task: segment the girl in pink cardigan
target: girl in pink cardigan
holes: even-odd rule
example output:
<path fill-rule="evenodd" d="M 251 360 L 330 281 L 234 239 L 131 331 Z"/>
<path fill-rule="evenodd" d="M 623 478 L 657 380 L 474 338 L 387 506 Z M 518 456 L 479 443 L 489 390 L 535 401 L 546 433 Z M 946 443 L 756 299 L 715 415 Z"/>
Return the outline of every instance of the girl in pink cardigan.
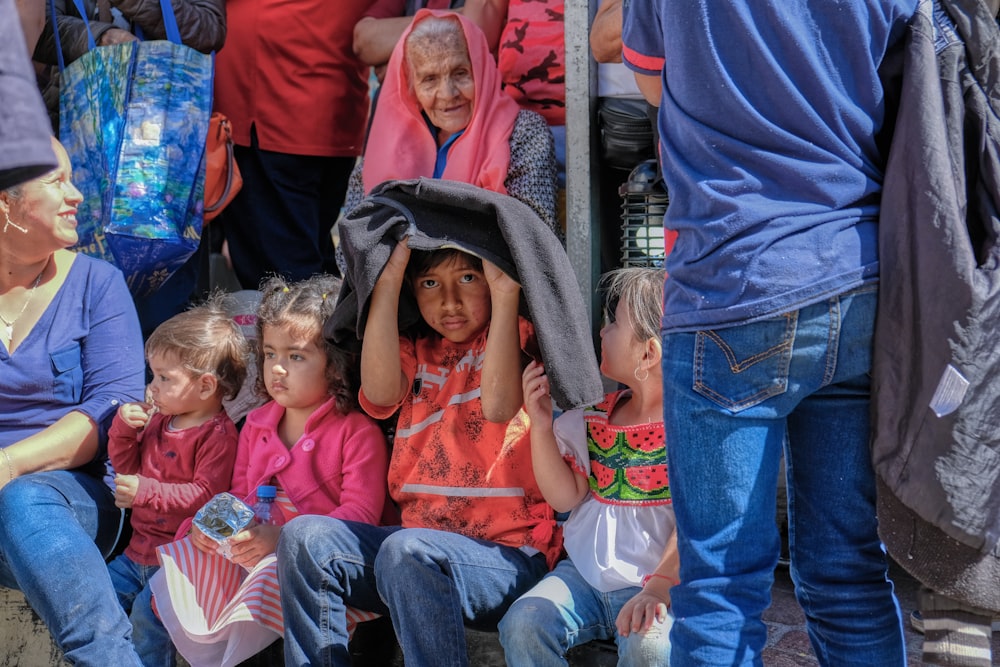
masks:
<path fill-rule="evenodd" d="M 191 665 L 234 665 L 256 654 L 283 633 L 274 551 L 282 524 L 298 514 L 316 514 L 379 525 L 386 507 L 387 444 L 377 424 L 357 409 L 356 359 L 324 340 L 321 327 L 333 309 L 340 281 L 330 276 L 318 276 L 290 285 L 275 277 L 263 286 L 257 324 L 261 366 L 258 385 L 272 400 L 249 413 L 240 435 L 231 493 L 252 505 L 259 485 L 277 486 L 277 525 L 255 525 L 229 538 L 230 557 L 219 555 L 217 543 L 188 522 L 180 530 L 190 535 L 160 548 L 161 572 L 152 580 L 153 606 L 177 649 Z M 374 617 L 358 614 L 356 621 Z"/>

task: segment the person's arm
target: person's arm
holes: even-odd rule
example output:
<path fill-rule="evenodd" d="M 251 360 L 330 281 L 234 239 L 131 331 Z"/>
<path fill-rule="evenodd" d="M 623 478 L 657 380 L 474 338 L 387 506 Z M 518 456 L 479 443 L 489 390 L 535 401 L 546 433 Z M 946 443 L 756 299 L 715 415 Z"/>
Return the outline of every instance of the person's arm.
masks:
<path fill-rule="evenodd" d="M 387 263 L 377 281 L 371 295 L 368 315 L 362 340 L 361 365 L 361 388 L 366 399 L 372 404 L 383 407 L 397 405 L 403 398 L 408 388 L 407 380 L 401 368 L 398 317 L 400 293 L 405 277 L 405 273 L 410 254 L 408 239 L 403 239 L 394 248 Z"/>
<path fill-rule="evenodd" d="M 562 238 L 562 231 L 559 227 L 556 208 L 557 174 L 554 140 L 546 122 L 538 113 L 522 110 L 518 115 L 510 139 L 510 162 L 504 184 L 508 195 L 528 205 L 557 236 Z"/>
<path fill-rule="evenodd" d="M 46 0 L 15 0 L 15 4 L 19 17 L 29 56 L 33 52 L 44 27 L 46 11 Z"/>
<path fill-rule="evenodd" d="M 641 74 L 637 72 L 633 72 L 638 87 L 643 96 L 649 104 L 657 108 L 660 106 L 663 89 L 661 77 Z"/>
<path fill-rule="evenodd" d="M 353 37 L 353 50 L 355 55 L 362 63 L 376 67 L 385 65 L 404 31 L 408 28 L 413 17 L 405 16 L 378 18 L 367 16 L 359 20 L 354 28 Z"/>
<path fill-rule="evenodd" d="M 592 22 L 589 39 L 591 50 L 595 60 L 599 63 L 622 63 L 622 0 L 603 0 Z"/>
<path fill-rule="evenodd" d="M 523 405 L 520 376 L 521 370 L 521 354 L 518 308 L 520 296 L 520 285 L 489 261 L 483 260 L 484 274 L 490 289 L 491 303 L 491 315 L 484 355 L 480 392 L 483 415 L 488 421 L 499 423 L 507 422 L 514 417 Z"/>
<path fill-rule="evenodd" d="M 679 557 L 677 549 L 677 532 L 675 528 L 668 540 L 660 560 L 654 572 L 648 574 L 641 590 L 622 607 L 616 619 L 616 626 L 619 634 L 626 637 L 633 632 L 644 632 L 650 628 L 654 620 L 661 622 L 665 621 L 671 602 L 670 589 L 679 582 L 678 576 L 679 568 Z"/>
<path fill-rule="evenodd" d="M 5 448 L 6 456 L 0 456 L 0 462 L 9 467 L 8 471 L 0 472 L 0 488 L 12 479 L 32 472 L 73 469 L 89 463 L 97 455 L 99 447 L 98 428 L 96 423 L 88 416 L 77 411 L 71 411 L 46 428 Z"/>
<path fill-rule="evenodd" d="M 207 53 L 220 50 L 224 45 L 226 34 L 226 17 L 224 0 L 173 0 L 172 4 L 182 43 L 203 53 Z M 120 10 L 126 18 L 142 28 L 146 39 L 167 39 L 161 9 L 158 0 L 110 0 L 111 4 Z"/>
<path fill-rule="evenodd" d="M 497 51 L 503 28 L 507 18 L 509 0 L 466 0 L 464 7 L 461 9 L 461 13 L 481 28 L 486 36 L 488 45 L 493 53 Z"/>
<path fill-rule="evenodd" d="M 206 503 L 217 494 L 230 489 L 235 463 L 237 444 L 237 432 L 233 428 L 218 430 L 213 428 L 204 440 L 195 446 L 195 466 L 189 482 L 165 482 L 150 476 L 140 474 L 138 488 L 133 505 L 148 508 L 165 515 L 193 515 Z"/>
<path fill-rule="evenodd" d="M 567 512 L 575 508 L 583 499 L 589 491 L 588 479 L 574 470 L 559 450 L 553 427 L 553 411 L 548 379 L 540 362 L 531 361 L 522 375 L 522 383 L 525 409 L 530 419 L 530 436 L 533 472 L 540 491 L 548 504 L 557 512 Z"/>

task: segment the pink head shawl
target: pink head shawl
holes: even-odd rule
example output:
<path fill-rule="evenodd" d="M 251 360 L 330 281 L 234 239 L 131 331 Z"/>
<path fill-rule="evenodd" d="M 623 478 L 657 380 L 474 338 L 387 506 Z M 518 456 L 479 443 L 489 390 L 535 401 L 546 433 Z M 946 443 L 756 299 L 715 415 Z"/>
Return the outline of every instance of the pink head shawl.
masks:
<path fill-rule="evenodd" d="M 405 53 L 406 39 L 416 24 L 431 17 L 444 17 L 458 22 L 464 34 L 473 70 L 475 88 L 472 118 L 465 130 L 451 145 L 442 178 L 469 183 L 493 191 L 506 194 L 505 182 L 510 162 L 509 141 L 519 109 L 517 103 L 502 90 L 496 63 L 491 54 L 484 33 L 471 21 L 455 13 L 423 9 L 417 12 L 410 26 L 401 37 L 390 58 L 373 119 L 363 163 L 362 177 L 365 194 L 384 181 L 432 176 L 437 154 L 437 145 L 421 113 L 421 108 L 409 82 L 409 66 Z"/>

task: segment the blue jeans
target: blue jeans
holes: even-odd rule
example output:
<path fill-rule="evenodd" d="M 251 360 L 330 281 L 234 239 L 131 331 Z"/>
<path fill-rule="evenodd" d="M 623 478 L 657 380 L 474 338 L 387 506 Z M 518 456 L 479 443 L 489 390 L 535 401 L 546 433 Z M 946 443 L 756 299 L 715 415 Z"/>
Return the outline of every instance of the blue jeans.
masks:
<path fill-rule="evenodd" d="M 675 622 L 672 633 L 672 665 L 760 665 L 767 632 L 761 616 L 768 605 L 780 543 L 776 519 L 776 485 L 782 449 L 786 456 L 791 573 L 813 647 L 821 665 L 906 665 L 901 615 L 887 572 L 887 560 L 877 533 L 874 478 L 869 449 L 869 374 L 877 286 L 868 286 L 771 319 L 718 330 L 663 334 L 664 411 L 672 492 L 678 528 L 681 584 L 671 590 Z"/>
<path fill-rule="evenodd" d="M 152 610 L 149 582 L 152 577 L 159 569 L 158 565 L 140 565 L 123 554 L 118 557 L 107 566 L 120 603 L 128 615 L 132 624 L 134 649 L 145 667 L 173 667 L 176 663 L 176 652 L 168 632 Z"/>
<path fill-rule="evenodd" d="M 22 591 L 32 607 L 46 624 L 68 661 L 78 665 L 140 665 L 131 641 L 131 625 L 115 594 L 104 559 L 115 546 L 123 511 L 115 507 L 111 491 L 100 479 L 73 471 L 52 471 L 26 475 L 13 480 L 0 491 L 0 585 Z"/>
<path fill-rule="evenodd" d="M 565 655 L 570 648 L 595 640 L 613 639 L 618 643 L 619 667 L 668 667 L 670 658 L 669 632 L 673 621 L 669 614 L 666 623 L 655 623 L 646 633 L 633 633 L 626 637 L 618 637 L 615 620 L 622 607 L 642 589 L 634 587 L 603 593 L 590 586 L 569 559 L 562 561 L 534 587 L 511 606 L 499 624 L 500 639 L 508 667 L 552 667 L 568 665 Z"/>
<path fill-rule="evenodd" d="M 350 665 L 344 606 L 390 615 L 408 667 L 465 667 L 468 663 L 464 624 L 480 627 L 494 627 L 510 604 L 540 579 L 547 569 L 543 555 L 529 556 L 520 550 L 447 532 L 425 529 L 375 526 L 311 515 L 297 517 L 283 527 L 276 552 L 285 626 L 285 665 Z"/>

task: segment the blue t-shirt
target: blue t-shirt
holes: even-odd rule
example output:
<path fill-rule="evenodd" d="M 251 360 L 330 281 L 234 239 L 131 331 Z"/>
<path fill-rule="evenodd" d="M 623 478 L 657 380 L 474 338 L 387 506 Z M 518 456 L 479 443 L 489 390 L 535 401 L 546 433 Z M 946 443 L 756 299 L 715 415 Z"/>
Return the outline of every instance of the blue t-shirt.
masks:
<path fill-rule="evenodd" d="M 43 429 L 71 411 L 78 411 L 90 417 L 100 426 L 101 460 L 89 470 L 96 475 L 104 474 L 103 460 L 107 428 L 120 403 L 143 399 L 145 371 L 142 338 L 132 299 L 121 272 L 110 264 L 81 254 L 76 256 L 63 284 L 36 324 L 11 356 L 0 342 L 0 447 L 5 447 Z"/>
<path fill-rule="evenodd" d="M 679 234 L 668 260 L 663 330 L 685 331 L 734 325 L 796 309 L 878 279 L 877 226 L 883 162 L 874 140 L 884 116 L 884 96 L 877 69 L 889 47 L 901 38 L 918 0 L 687 0 L 683 2 L 625 0 L 623 38 L 625 64 L 643 74 L 662 76 L 663 92 L 659 117 L 662 168 L 671 199 L 664 225 Z"/>

